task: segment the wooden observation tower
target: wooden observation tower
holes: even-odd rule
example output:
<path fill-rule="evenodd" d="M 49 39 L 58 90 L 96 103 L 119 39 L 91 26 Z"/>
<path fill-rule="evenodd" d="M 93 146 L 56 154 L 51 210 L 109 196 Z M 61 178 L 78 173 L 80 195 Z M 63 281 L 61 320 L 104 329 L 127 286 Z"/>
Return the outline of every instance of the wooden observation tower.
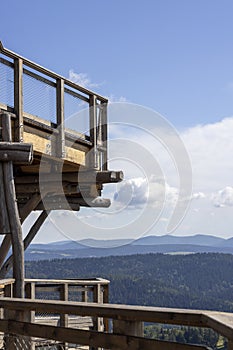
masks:
<path fill-rule="evenodd" d="M 156 307 L 109 304 L 109 281 L 101 278 L 77 280 L 29 280 L 24 278 L 24 252 L 44 222 L 50 210 L 79 210 L 81 206 L 91 207 L 96 206 L 108 207 L 111 201 L 101 198 L 102 188 L 105 183 L 120 182 L 123 177 L 122 171 L 108 171 L 107 124 L 107 99 L 72 82 L 4 48 L 0 41 L 0 233 L 2 237 L 0 249 L 0 348 L 7 350 L 64 349 L 93 349 L 166 350 L 170 349 L 185 350 L 209 350 L 205 345 L 188 344 L 144 338 L 144 323 L 166 324 L 211 328 L 228 339 L 228 350 L 233 350 L 233 314 L 229 313 L 201 310 L 176 309 Z M 35 210 L 42 211 L 24 239 L 21 226 L 30 213 Z M 6 278 L 8 272 L 13 265 L 13 278 Z M 48 294 L 53 299 L 47 300 Z M 39 318 L 38 313 L 44 315 Z"/>
<path fill-rule="evenodd" d="M 108 207 L 111 202 L 107 199 L 100 198 L 103 184 L 122 181 L 123 175 L 121 171 L 109 171 L 107 159 L 107 99 L 60 76 L 6 49 L 0 41 L 0 234 L 4 235 L 0 248 L 0 278 L 4 278 L 9 270 L 13 265 L 14 291 L 14 297 L 24 297 L 24 251 L 28 246 L 45 220 L 50 210 L 71 210 L 78 211 L 82 205 L 87 207 L 96 206 Z M 21 225 L 33 210 L 39 210 L 42 212 L 23 241 Z M 8 255 L 12 245 L 12 256 Z"/>

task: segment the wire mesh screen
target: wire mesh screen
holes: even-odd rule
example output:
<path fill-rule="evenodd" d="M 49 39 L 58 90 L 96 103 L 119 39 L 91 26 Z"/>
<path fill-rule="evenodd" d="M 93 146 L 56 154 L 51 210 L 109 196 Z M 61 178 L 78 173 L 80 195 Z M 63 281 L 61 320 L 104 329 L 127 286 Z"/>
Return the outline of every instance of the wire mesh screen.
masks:
<path fill-rule="evenodd" d="M 40 288 L 36 288 L 36 292 L 35 297 L 36 299 L 47 300 L 62 300 L 61 290 L 62 286 L 40 286 Z M 36 323 L 49 325 L 56 326 L 61 326 L 61 318 L 59 314 L 46 312 L 35 312 L 35 319 Z M 93 293 L 91 288 L 83 288 L 79 286 L 72 287 L 74 288 L 69 288 L 68 297 L 68 301 L 83 301 L 84 297 L 83 293 L 86 293 L 86 299 L 93 300 Z M 93 322 L 91 317 L 85 317 L 69 315 L 68 318 L 68 327 L 76 328 L 81 329 L 88 329 L 93 327 Z"/>
<path fill-rule="evenodd" d="M 60 295 L 60 290 L 56 288 L 56 291 L 55 288 L 51 291 L 47 288 L 46 287 L 44 291 L 36 289 L 35 297 L 36 299 L 47 300 L 61 300 Z M 57 319 L 58 315 L 59 314 L 54 314 L 43 312 L 36 312 L 36 317 L 40 317 L 43 318 L 48 317 L 52 319 L 55 318 L 55 320 Z M 56 321 L 55 322 L 56 324 Z"/>
<path fill-rule="evenodd" d="M 75 286 L 77 287 L 70 287 L 69 290 L 68 295 L 68 299 L 69 301 L 86 302 L 93 302 L 93 288 L 91 287 L 79 287 Z"/>
<path fill-rule="evenodd" d="M 5 64 L 0 55 L 0 103 L 5 104 L 13 108 L 14 106 L 14 71 L 13 67 L 10 66 Z"/>
<path fill-rule="evenodd" d="M 33 72 L 28 70 L 24 70 L 23 79 L 23 85 L 24 107 L 24 112 L 34 115 L 51 122 L 56 123 L 56 90 L 55 83 L 44 78 Z"/>
<path fill-rule="evenodd" d="M 0 337 L 0 350 L 6 350 L 10 349 L 19 350 L 54 350 L 80 350 L 89 349 L 89 346 L 85 346 L 77 344 L 66 344 L 52 340 L 37 338 L 33 338 L 25 336 L 21 336 L 9 334 L 1 334 Z"/>
<path fill-rule="evenodd" d="M 64 100 L 64 105 L 65 123 L 65 127 L 78 132 L 86 135 L 89 136 L 89 106 L 87 102 L 82 100 L 78 96 L 74 91 L 65 89 Z"/>

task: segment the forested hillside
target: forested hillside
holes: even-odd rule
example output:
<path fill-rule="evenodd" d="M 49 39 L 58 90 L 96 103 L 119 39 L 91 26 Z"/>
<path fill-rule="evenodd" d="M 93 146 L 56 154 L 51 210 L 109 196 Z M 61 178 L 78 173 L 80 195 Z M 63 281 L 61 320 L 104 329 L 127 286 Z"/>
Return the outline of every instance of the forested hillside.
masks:
<path fill-rule="evenodd" d="M 110 280 L 110 301 L 116 303 L 148 305 L 168 307 L 174 307 L 228 311 L 233 311 L 233 255 L 209 253 L 203 254 L 177 255 L 150 254 L 144 255 L 119 256 L 98 258 L 68 259 L 47 261 L 29 262 L 26 263 L 26 274 L 28 278 L 77 278 L 100 277 L 106 278 Z"/>

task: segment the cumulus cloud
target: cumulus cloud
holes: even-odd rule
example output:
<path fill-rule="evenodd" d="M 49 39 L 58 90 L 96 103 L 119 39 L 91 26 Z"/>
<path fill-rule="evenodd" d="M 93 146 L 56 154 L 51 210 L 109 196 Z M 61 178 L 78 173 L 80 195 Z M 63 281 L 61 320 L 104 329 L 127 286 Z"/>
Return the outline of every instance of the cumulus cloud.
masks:
<path fill-rule="evenodd" d="M 214 205 L 217 207 L 222 207 L 233 206 L 233 187 L 229 186 L 226 186 L 226 187 L 216 193 L 213 198 L 214 200 Z"/>
<path fill-rule="evenodd" d="M 114 196 L 114 201 L 132 209 L 133 208 L 137 209 L 145 205 L 149 205 L 155 207 L 163 205 L 166 203 L 170 205 L 175 205 L 178 198 L 178 189 L 170 186 L 161 179 L 157 179 L 152 175 L 149 180 L 143 177 L 134 178 L 124 181 Z"/>
<path fill-rule="evenodd" d="M 213 191 L 232 183 L 233 165 L 232 159 L 233 147 L 233 140 L 232 136 L 233 132 L 233 118 L 225 118 L 217 123 L 202 125 L 198 125 L 182 132 L 181 136 L 188 151 L 191 159 L 193 172 L 193 184 L 196 190 L 204 192 L 207 191 Z"/>

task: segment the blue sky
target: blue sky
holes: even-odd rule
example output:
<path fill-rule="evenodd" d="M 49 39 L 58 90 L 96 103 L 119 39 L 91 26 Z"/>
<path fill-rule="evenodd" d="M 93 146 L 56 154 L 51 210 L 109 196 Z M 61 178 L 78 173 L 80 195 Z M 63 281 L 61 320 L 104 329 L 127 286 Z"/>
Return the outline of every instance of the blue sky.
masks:
<path fill-rule="evenodd" d="M 175 126 L 180 127 L 215 121 L 232 114 L 233 74 L 233 47 L 232 42 L 233 26 L 232 21 L 233 5 L 232 1 L 200 0 L 149 0 L 141 1 L 125 0 L 113 1 L 105 0 L 88 2 L 77 0 L 64 1 L 42 0 L 35 2 L 25 0 L 19 1 L 14 0 L 10 2 L 2 1 L 1 6 L 1 13 L 6 15 L 1 16 L 1 39 L 5 46 L 67 77 L 69 70 L 87 73 L 93 82 L 103 84 L 97 88 L 103 95 L 125 96 L 129 101 L 151 107 L 167 117 Z"/>
<path fill-rule="evenodd" d="M 180 235 L 203 233 L 227 237 L 233 236 L 233 167 L 232 163 L 233 141 L 233 26 L 232 18 L 233 2 L 229 0 L 147 0 L 89 1 L 69 0 L 49 1 L 41 0 L 37 2 L 12 0 L 1 4 L 1 19 L 0 38 L 4 46 L 66 77 L 71 77 L 102 94 L 110 97 L 112 101 L 124 101 L 147 107 L 160 113 L 177 129 L 190 157 L 193 174 L 193 200 L 183 222 L 174 233 Z M 170 166 L 169 155 L 160 151 L 162 146 L 157 144 L 147 135 L 150 128 L 145 121 L 144 129 L 140 137 L 132 127 L 122 130 L 121 137 L 127 138 L 131 137 L 131 142 L 140 142 L 149 153 L 156 154 L 156 158 L 165 174 L 165 187 L 168 201 L 155 229 L 146 233 L 165 234 L 171 205 L 177 198 L 177 176 L 175 168 Z M 114 167 L 123 167 L 126 175 L 126 182 L 120 187 L 106 192 L 108 194 L 117 192 L 120 199 L 129 187 L 135 191 L 131 202 L 135 203 L 144 190 L 145 201 L 156 203 L 154 198 L 148 199 L 148 188 L 143 177 L 143 171 L 133 178 L 132 167 L 122 161 L 113 163 Z M 64 230 L 69 226 L 70 233 L 67 238 L 77 239 L 86 237 L 76 235 L 77 218 L 70 219 L 62 213 L 53 220 L 65 226 L 60 236 L 55 229 L 50 240 L 64 239 Z M 93 225 L 108 224 L 105 216 L 98 212 L 94 216 L 83 210 L 78 216 L 85 222 L 89 221 Z M 155 183 L 153 176 L 147 180 L 157 201 L 161 190 L 161 182 Z M 132 220 L 132 204 L 122 217 L 107 219 L 116 223 Z M 140 218 L 139 207 L 135 206 L 134 214 Z M 45 241 L 44 232 L 39 235 L 38 241 Z M 156 124 L 151 132 L 156 134 Z M 120 200 L 112 208 L 118 208 Z M 113 238 L 121 235 L 119 230 Z M 93 237 L 89 230 L 87 235 Z"/>

